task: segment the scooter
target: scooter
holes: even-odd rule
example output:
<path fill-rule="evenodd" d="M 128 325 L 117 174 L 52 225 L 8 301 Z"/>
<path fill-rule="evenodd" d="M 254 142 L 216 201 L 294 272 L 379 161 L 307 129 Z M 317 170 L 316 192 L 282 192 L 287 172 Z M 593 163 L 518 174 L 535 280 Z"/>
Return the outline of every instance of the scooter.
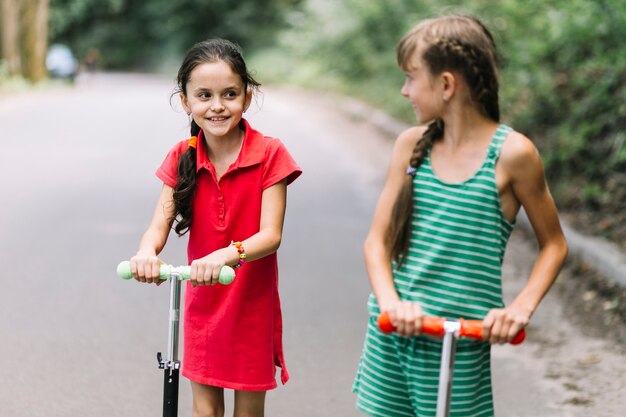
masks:
<path fill-rule="evenodd" d="M 424 317 L 422 320 L 422 333 L 439 338 L 443 338 L 436 413 L 436 417 L 448 417 L 450 412 L 450 406 L 455 356 L 458 338 L 464 337 L 479 340 L 483 340 L 482 333 L 482 321 L 478 320 L 466 320 L 462 319 L 454 320 L 450 320 L 438 317 Z M 387 312 L 383 312 L 377 319 L 378 326 L 381 331 L 388 334 L 397 330 L 391 322 L 390 318 Z M 509 343 L 513 345 L 517 345 L 523 342 L 526 336 L 524 328 Z"/>
<path fill-rule="evenodd" d="M 167 358 L 164 360 L 160 351 L 156 354 L 159 368 L 164 370 L 163 411 L 163 417 L 177 417 L 178 413 L 179 380 L 180 364 L 178 357 L 179 329 L 181 281 L 190 279 L 191 266 L 183 266 L 175 267 L 171 265 L 161 265 L 159 280 L 170 280 L 170 294 L 168 344 Z M 220 272 L 218 280 L 221 284 L 226 285 L 232 283 L 235 277 L 235 271 L 229 266 L 223 266 Z M 117 266 L 117 274 L 120 278 L 128 280 L 132 278 L 130 262 L 124 261 Z"/>

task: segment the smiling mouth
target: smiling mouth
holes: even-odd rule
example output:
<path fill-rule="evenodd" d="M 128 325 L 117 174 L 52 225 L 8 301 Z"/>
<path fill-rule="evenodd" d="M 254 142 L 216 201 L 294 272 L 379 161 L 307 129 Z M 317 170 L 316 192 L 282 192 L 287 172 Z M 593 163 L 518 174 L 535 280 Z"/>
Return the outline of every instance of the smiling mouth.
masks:
<path fill-rule="evenodd" d="M 220 117 L 210 117 L 206 119 L 213 122 L 219 122 L 227 120 L 227 117 L 222 116 Z"/>

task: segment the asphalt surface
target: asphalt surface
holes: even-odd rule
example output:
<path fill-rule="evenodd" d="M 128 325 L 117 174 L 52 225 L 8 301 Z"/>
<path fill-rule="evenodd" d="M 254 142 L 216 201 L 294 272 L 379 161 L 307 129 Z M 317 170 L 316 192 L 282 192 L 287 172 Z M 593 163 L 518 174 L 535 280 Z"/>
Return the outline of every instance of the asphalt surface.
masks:
<path fill-rule="evenodd" d="M 156 353 L 167 349 L 168 288 L 123 281 L 114 276 L 116 264 L 132 255 L 148 222 L 161 185 L 153 173 L 173 143 L 187 135 L 187 119 L 174 98 L 170 107 L 171 83 L 160 79 L 136 75 L 104 75 L 81 79 L 76 87 L 0 96 L 0 180 L 5 194 L 0 209 L 0 261 L 5 267 L 0 323 L 2 370 L 0 378 L 0 416 L 14 417 L 161 416 L 162 398 L 162 371 L 157 370 Z M 369 286 L 363 266 L 361 248 L 384 176 L 391 144 L 388 135 L 373 128 L 366 118 L 348 117 L 331 97 L 282 89 L 268 89 L 247 117 L 261 132 L 281 138 L 305 172 L 289 189 L 285 235 L 279 252 L 287 364 L 293 379 L 268 395 L 267 416 L 357 416 L 351 386 L 364 334 Z M 534 317 L 525 346 L 494 348 L 494 385 L 498 415 L 512 417 L 618 416 L 626 412 L 624 355 L 614 351 L 608 342 L 583 336 L 563 317 L 560 299 L 550 295 Z M 523 283 L 535 250 L 524 235 L 516 231 L 510 244 L 505 267 L 506 298 L 511 298 Z M 172 236 L 162 258 L 173 265 L 185 263 L 185 240 Z M 180 416 L 189 416 L 191 399 L 187 381 L 181 380 Z"/>

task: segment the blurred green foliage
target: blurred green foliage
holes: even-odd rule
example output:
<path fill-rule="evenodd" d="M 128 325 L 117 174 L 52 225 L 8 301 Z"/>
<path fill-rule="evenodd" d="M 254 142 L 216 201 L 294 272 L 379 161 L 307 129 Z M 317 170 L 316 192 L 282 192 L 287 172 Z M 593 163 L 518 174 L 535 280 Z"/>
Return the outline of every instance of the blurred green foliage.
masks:
<path fill-rule="evenodd" d="M 548 179 L 561 206 L 626 213 L 626 50 L 626 2 L 622 0 L 290 0 L 81 0 L 51 0 L 51 39 L 68 43 L 82 56 L 89 47 L 99 48 L 105 67 L 159 71 L 165 66 L 170 74 L 177 68 L 180 54 L 195 42 L 213 36 L 225 37 L 241 44 L 262 83 L 291 83 L 361 98 L 408 122 L 414 122 L 413 110 L 399 93 L 404 76 L 396 65 L 395 46 L 405 32 L 423 18 L 452 13 L 471 14 L 480 18 L 492 29 L 504 60 L 501 77 L 501 105 L 503 120 L 535 140 L 545 161 Z"/>
<path fill-rule="evenodd" d="M 302 0 L 75 0 L 50 0 L 50 41 L 68 43 L 82 58 L 90 48 L 96 48 L 101 54 L 101 65 L 110 69 L 135 69 L 147 71 L 160 71 L 163 66 L 177 65 L 181 55 L 196 42 L 212 37 L 223 37 L 236 42 L 245 47 L 261 47 L 272 43 L 274 34 L 284 26 L 284 12 L 296 8 Z"/>
<path fill-rule="evenodd" d="M 403 76 L 396 64 L 395 47 L 404 32 L 424 18 L 453 13 L 470 14 L 482 19 L 493 32 L 504 60 L 501 77 L 501 107 L 504 120 L 536 141 L 544 159 L 548 177 L 561 204 L 570 208 L 579 207 L 626 212 L 626 49 L 623 45 L 626 34 L 626 3 L 622 0 L 472 0 L 456 1 L 434 0 L 390 0 L 366 2 L 358 0 L 309 0 L 304 9 L 290 15 L 291 29 L 282 32 L 274 51 L 264 51 L 255 57 L 265 76 L 272 70 L 277 80 L 286 80 L 316 88 L 328 89 L 362 98 L 409 122 L 415 122 L 412 110 L 400 93 Z"/>

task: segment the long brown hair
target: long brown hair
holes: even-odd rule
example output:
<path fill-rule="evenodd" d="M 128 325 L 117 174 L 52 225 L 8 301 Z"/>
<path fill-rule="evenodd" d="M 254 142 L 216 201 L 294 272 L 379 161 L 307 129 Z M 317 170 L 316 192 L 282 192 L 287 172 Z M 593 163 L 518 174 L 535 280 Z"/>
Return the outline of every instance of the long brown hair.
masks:
<path fill-rule="evenodd" d="M 495 121 L 500 121 L 498 97 L 498 68 L 499 58 L 494 38 L 485 25 L 475 18 L 466 16 L 447 16 L 423 21 L 408 32 L 397 46 L 397 63 L 402 70 L 407 71 L 411 69 L 419 50 L 422 54 L 421 59 L 427 66 L 431 75 L 436 76 L 445 71 L 455 72 L 464 78 L 470 91 L 473 105 L 485 116 Z M 390 246 L 392 259 L 401 264 L 407 254 L 411 230 L 411 220 L 413 212 L 413 175 L 422 162 L 432 144 L 443 137 L 445 127 L 443 120 L 438 118 L 431 122 L 421 138 L 416 143 L 410 161 L 410 170 L 399 194 L 394 205 L 389 229 L 387 233 L 387 242 Z"/>

